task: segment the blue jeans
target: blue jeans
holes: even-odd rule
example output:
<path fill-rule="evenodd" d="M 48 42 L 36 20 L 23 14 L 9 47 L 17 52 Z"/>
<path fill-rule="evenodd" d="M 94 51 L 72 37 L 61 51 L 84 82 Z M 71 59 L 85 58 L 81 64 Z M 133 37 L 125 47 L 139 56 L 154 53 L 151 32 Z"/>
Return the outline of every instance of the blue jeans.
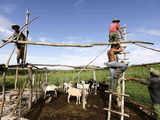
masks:
<path fill-rule="evenodd" d="M 123 72 L 127 69 L 128 65 L 128 64 L 118 62 L 114 61 L 110 62 L 109 61 L 108 65 L 110 73 L 110 89 L 112 89 L 113 91 L 114 85 L 114 79 L 115 73 L 117 68 L 119 68 L 121 72 Z"/>

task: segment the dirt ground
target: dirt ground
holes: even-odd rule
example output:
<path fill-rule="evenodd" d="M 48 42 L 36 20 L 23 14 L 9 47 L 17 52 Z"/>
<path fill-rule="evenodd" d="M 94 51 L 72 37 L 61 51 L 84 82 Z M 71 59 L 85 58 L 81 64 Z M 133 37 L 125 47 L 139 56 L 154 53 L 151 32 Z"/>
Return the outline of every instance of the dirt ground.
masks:
<path fill-rule="evenodd" d="M 108 102 L 108 97 L 107 95 L 103 93 L 96 95 L 89 95 L 87 100 L 87 104 L 86 106 L 87 110 L 83 110 L 82 108 L 82 104 L 78 105 L 75 104 L 77 98 L 71 97 L 70 102 L 72 103 L 68 104 L 67 101 L 67 96 L 66 94 L 61 92 L 62 93 L 58 93 L 58 97 L 53 99 L 52 100 L 50 103 L 46 104 L 42 101 L 38 104 L 34 106 L 30 112 L 25 115 L 25 117 L 31 120 L 107 120 L 107 111 L 104 110 L 103 108 L 104 108 L 108 105 L 107 100 Z M 150 111 L 149 107 L 141 106 L 133 102 L 128 102 L 130 101 L 126 100 L 125 107 L 125 113 L 129 114 L 130 116 L 129 118 L 125 118 L 125 120 L 154 120 L 152 117 L 145 113 L 149 113 Z M 116 114 L 112 113 L 111 120 L 120 120 L 120 116 Z M 112 108 L 118 110 L 117 106 L 116 108 L 115 96 L 113 101 Z"/>

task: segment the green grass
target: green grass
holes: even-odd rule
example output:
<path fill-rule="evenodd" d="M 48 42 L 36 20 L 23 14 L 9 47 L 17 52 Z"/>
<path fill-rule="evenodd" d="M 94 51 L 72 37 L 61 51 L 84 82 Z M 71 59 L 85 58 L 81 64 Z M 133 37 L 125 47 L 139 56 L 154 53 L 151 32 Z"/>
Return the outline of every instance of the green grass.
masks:
<path fill-rule="evenodd" d="M 78 70 L 74 71 L 70 70 L 71 71 L 50 71 L 49 74 L 48 80 L 49 84 L 61 85 L 65 82 L 67 82 L 71 80 L 74 82 L 72 83 L 78 82 L 78 80 L 81 80 L 88 81 L 89 79 L 93 79 L 93 71 L 85 70 L 87 71 L 82 71 L 80 74 L 79 79 L 78 78 Z M 129 99 L 135 100 L 143 104 L 151 104 L 150 96 L 148 91 L 147 86 L 143 85 L 142 84 L 130 81 L 126 83 L 126 93 L 130 95 Z M 127 69 L 126 73 L 126 77 L 132 78 L 147 79 L 149 78 L 149 75 L 147 69 L 144 67 L 131 67 Z M 97 70 L 96 73 L 96 80 L 99 82 L 107 81 L 108 85 L 109 83 L 109 71 L 107 70 Z M 12 70 L 12 74 L 8 74 L 6 80 L 6 84 L 7 88 L 13 88 L 14 86 L 15 75 L 13 71 Z M 21 74 L 19 77 L 19 81 L 24 82 L 27 76 L 24 76 L 24 72 L 21 72 Z M 159 70 L 160 70 L 160 65 L 153 65 L 150 67 L 153 67 Z M 1 78 L 2 78 L 0 74 L 0 86 L 2 85 L 2 81 Z M 44 74 L 42 79 L 45 80 L 45 77 Z M 20 84 L 20 82 L 17 83 Z M 25 73 L 27 73 L 26 71 Z"/>

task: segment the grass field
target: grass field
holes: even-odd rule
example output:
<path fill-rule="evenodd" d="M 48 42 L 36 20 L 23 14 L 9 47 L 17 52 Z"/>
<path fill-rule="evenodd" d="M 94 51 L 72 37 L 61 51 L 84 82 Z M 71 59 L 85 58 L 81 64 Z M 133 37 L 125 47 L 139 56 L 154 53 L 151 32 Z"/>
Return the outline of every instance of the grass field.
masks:
<path fill-rule="evenodd" d="M 49 75 L 48 80 L 49 84 L 63 85 L 63 82 L 67 82 L 71 80 L 75 82 L 76 82 L 79 80 L 83 80 L 88 81 L 88 80 L 93 78 L 93 71 L 87 71 L 89 70 L 83 71 L 82 71 L 78 80 L 78 72 L 80 71 L 76 70 L 76 71 L 71 70 L 69 71 L 49 71 Z M 151 102 L 147 87 L 147 86 L 141 84 L 136 82 L 130 81 L 126 83 L 126 93 L 130 95 L 129 99 L 132 99 L 137 101 L 143 104 L 151 104 Z M 136 77 L 140 79 L 148 79 L 149 77 L 149 75 L 147 69 L 144 67 L 131 67 L 127 69 L 126 73 L 126 77 Z M 109 83 L 109 71 L 107 70 L 97 70 L 96 73 L 96 79 L 98 82 L 107 81 L 108 85 Z M 12 71 L 12 75 L 8 73 L 6 80 L 6 85 L 8 89 L 13 88 L 14 86 L 15 75 L 15 71 Z M 19 85 L 20 81 L 23 82 L 26 78 L 27 80 L 27 75 L 23 75 L 26 73 L 22 72 L 24 74 L 19 75 Z M 159 70 L 160 70 L 160 65 L 153 65 L 150 67 L 153 67 Z M 2 85 L 2 81 L 1 79 L 2 77 L 0 75 L 0 85 Z M 43 75 L 43 79 L 45 79 L 45 75 Z"/>

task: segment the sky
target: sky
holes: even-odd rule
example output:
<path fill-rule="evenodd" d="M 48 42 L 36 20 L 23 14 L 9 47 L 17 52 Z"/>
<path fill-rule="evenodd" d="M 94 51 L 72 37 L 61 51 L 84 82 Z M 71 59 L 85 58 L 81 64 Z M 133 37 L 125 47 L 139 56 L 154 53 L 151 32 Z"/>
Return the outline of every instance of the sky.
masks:
<path fill-rule="evenodd" d="M 118 18 L 121 20 L 120 25 L 127 24 L 127 31 L 129 32 L 127 36 L 127 40 L 131 40 L 135 41 L 138 40 L 152 42 L 155 44 L 153 45 L 145 45 L 156 49 L 160 49 L 160 23 L 159 25 L 160 17 L 159 13 L 160 9 L 160 0 L 26 0 L 1 0 L 0 9 L 0 38 L 1 40 L 9 37 L 12 33 L 11 24 L 18 24 L 22 27 L 25 23 L 25 18 L 27 8 L 30 10 L 30 20 L 37 16 L 41 16 L 30 25 L 29 26 L 29 40 L 39 42 L 66 43 L 88 44 L 92 43 L 97 42 L 101 43 L 108 42 L 108 38 L 109 26 L 114 18 Z M 93 59 L 98 55 L 99 56 L 91 65 L 104 66 L 104 63 L 108 62 L 107 51 L 103 52 L 106 48 L 109 49 L 109 46 L 100 46 L 89 48 L 56 47 L 42 46 L 37 46 L 29 45 L 27 52 L 27 62 L 31 63 L 50 64 L 81 65 L 86 65 Z M 134 64 L 138 64 L 156 62 L 160 62 L 160 53 L 142 48 L 131 44 L 127 44 L 126 52 L 127 51 L 131 52 L 127 56 L 130 65 Z M 8 44 L 0 49 L 0 64 L 6 63 L 10 52 L 15 44 Z M 14 56 L 11 60 L 10 64 L 16 64 L 16 52 L 14 52 Z M 0 44 L 2 43 L 0 40 Z"/>

